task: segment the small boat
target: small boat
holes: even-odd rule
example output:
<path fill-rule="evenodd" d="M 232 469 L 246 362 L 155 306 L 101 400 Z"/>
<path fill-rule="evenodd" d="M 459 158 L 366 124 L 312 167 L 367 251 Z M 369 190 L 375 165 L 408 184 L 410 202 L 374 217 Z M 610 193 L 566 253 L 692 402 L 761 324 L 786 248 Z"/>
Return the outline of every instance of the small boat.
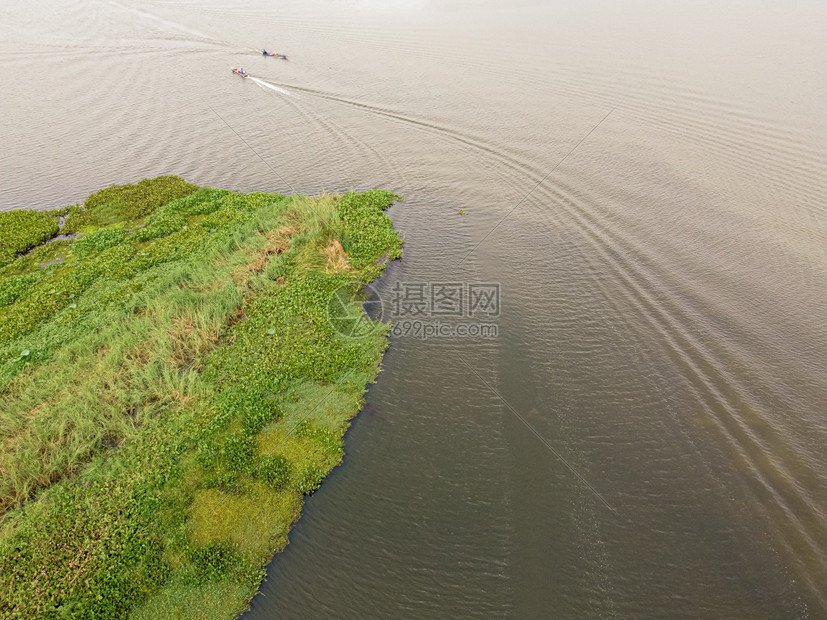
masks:
<path fill-rule="evenodd" d="M 287 60 L 288 58 L 286 55 L 278 53 L 273 52 L 269 52 L 266 50 L 261 50 L 262 55 L 266 56 L 275 57 L 273 58 L 283 59 Z"/>
<path fill-rule="evenodd" d="M 234 67 L 230 70 L 234 73 L 244 78 L 247 78 L 249 74 L 242 68 L 234 68 Z"/>

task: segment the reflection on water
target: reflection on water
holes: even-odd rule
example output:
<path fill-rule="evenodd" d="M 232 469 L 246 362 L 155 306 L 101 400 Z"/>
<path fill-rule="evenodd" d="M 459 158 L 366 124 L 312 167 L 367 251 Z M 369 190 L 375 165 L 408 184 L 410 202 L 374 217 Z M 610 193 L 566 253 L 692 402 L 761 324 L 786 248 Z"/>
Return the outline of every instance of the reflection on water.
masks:
<path fill-rule="evenodd" d="M 318 192 L 385 186 L 406 197 L 391 213 L 407 240 L 405 257 L 378 285 L 388 299 L 396 282 L 498 282 L 503 305 L 496 339 L 395 338 L 367 407 L 347 437 L 347 459 L 309 503 L 286 552 L 276 559 L 249 617 L 486 615 L 586 617 L 611 616 L 817 617 L 827 612 L 827 456 L 825 352 L 827 348 L 827 129 L 825 9 L 821 3 L 624 2 L 347 2 L 227 3 L 220 0 L 87 2 L 42 0 L 5 7 L 1 25 L 0 208 L 52 208 L 74 203 L 99 187 L 172 172 L 198 183 L 243 190 Z M 261 47 L 288 53 L 289 63 L 261 57 Z M 255 80 L 239 80 L 226 69 L 243 65 Z"/>

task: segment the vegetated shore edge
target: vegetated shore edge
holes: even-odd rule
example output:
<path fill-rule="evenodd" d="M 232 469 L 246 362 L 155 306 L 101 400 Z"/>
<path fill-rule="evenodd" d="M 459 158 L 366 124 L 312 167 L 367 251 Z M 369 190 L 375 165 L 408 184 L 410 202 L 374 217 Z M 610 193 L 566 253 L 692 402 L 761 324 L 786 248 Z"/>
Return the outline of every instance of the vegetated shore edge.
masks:
<path fill-rule="evenodd" d="M 382 274 L 386 261 L 401 257 L 402 241 L 384 211 L 400 198 L 384 189 L 314 197 L 260 193 L 243 194 L 192 185 L 173 175 L 99 190 L 80 205 L 47 212 L 22 210 L 0 213 L 0 616 L 13 617 L 233 618 L 243 611 L 259 588 L 268 561 L 287 544 L 288 530 L 299 517 L 303 500 L 343 458 L 343 435 L 363 404 L 366 387 L 377 378 L 389 326 L 368 319 L 358 302 L 359 287 Z"/>

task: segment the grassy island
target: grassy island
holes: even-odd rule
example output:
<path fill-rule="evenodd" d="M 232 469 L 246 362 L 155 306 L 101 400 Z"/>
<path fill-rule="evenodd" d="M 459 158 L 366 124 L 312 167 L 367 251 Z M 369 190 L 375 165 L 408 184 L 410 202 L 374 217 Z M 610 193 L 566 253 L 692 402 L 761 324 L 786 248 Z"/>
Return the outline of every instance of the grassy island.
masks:
<path fill-rule="evenodd" d="M 163 177 L 94 192 L 83 204 L 52 212 L 15 211 L 0 214 L 0 617 L 145 618 L 233 618 L 256 592 L 269 559 L 286 545 L 288 531 L 299 516 L 304 496 L 313 492 L 343 457 L 343 436 L 378 370 L 388 331 L 381 322 L 351 338 L 330 321 L 331 298 L 357 320 L 364 318 L 359 304 L 336 292 L 380 276 L 386 261 L 400 257 L 402 242 L 384 211 L 398 198 L 384 189 L 315 198 L 262 193 L 244 194 L 192 185 L 177 177 Z"/>

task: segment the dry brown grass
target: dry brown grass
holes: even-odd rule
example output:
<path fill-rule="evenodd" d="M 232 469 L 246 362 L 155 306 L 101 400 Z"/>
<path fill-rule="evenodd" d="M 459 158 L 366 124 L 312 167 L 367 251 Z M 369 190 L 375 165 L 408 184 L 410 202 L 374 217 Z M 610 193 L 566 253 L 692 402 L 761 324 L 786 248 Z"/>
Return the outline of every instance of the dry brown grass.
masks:
<path fill-rule="evenodd" d="M 289 249 L 292 237 L 301 231 L 298 227 L 290 226 L 282 226 L 276 231 L 272 231 L 264 234 L 266 241 L 265 245 L 254 254 L 250 262 L 237 268 L 232 275 L 234 283 L 238 286 L 243 285 L 252 273 L 261 273 L 267 265 L 271 256 L 276 255 L 280 255 Z"/>
<path fill-rule="evenodd" d="M 41 410 L 46 406 L 46 402 L 44 402 L 37 405 L 31 409 L 27 412 L 26 417 L 29 419 L 36 417 Z"/>
<path fill-rule="evenodd" d="M 327 271 L 331 273 L 340 273 L 348 271 L 352 269 L 347 256 L 341 244 L 337 239 L 333 239 L 330 244 L 326 247 L 325 252 L 328 262 L 327 267 Z"/>
<path fill-rule="evenodd" d="M 177 368 L 181 368 L 190 365 L 196 359 L 214 347 L 220 338 L 217 328 L 208 326 L 199 325 L 188 315 L 172 318 L 172 325 L 168 333 L 172 346 L 172 353 L 167 361 L 171 365 Z"/>
<path fill-rule="evenodd" d="M 192 290 L 199 293 L 211 293 L 216 291 L 222 288 L 227 282 L 223 279 L 218 278 L 210 281 L 192 286 L 191 289 Z"/>
<path fill-rule="evenodd" d="M 144 367 L 148 365 L 152 359 L 151 343 L 142 342 L 139 345 L 132 348 L 126 353 L 124 361 L 130 366 Z"/>

